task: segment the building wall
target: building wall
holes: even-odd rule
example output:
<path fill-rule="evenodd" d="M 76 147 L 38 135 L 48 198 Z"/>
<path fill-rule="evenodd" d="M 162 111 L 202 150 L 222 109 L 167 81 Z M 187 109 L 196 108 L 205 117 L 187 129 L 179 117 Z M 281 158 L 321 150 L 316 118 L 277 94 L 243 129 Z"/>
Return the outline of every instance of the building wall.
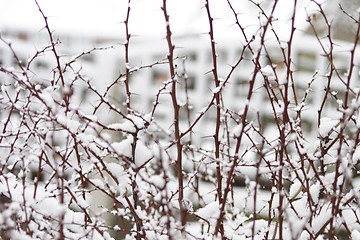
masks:
<path fill-rule="evenodd" d="M 211 71 L 212 67 L 211 51 L 208 37 L 201 36 L 186 36 L 174 38 L 177 71 L 178 93 L 180 104 L 186 103 L 186 97 L 184 93 L 185 79 L 188 85 L 188 94 L 192 122 L 200 111 L 205 108 L 213 95 L 212 91 L 215 87 Z M 323 52 L 317 40 L 310 36 L 304 35 L 296 39 L 292 47 L 292 63 L 291 68 L 299 105 L 309 83 L 312 82 L 302 115 L 310 135 L 314 134 L 314 130 L 317 126 L 317 112 L 323 99 L 324 89 L 327 84 L 327 75 L 330 68 L 328 57 Z M 167 52 L 165 39 L 154 39 L 144 42 L 130 41 L 130 59 L 128 66 L 132 72 L 130 89 L 132 93 L 132 107 L 137 111 L 144 113 L 151 112 L 157 94 L 165 81 L 169 80 L 169 70 L 166 62 Z M 70 61 L 80 54 L 88 52 L 101 43 L 105 46 L 115 46 L 106 50 L 95 50 L 79 58 L 75 65 L 75 72 L 79 70 L 101 91 L 109 84 L 117 78 L 123 76 L 125 71 L 124 48 L 119 39 L 114 45 L 109 39 L 89 38 L 73 35 L 66 35 L 60 39 L 58 48 L 61 55 L 63 64 Z M 33 80 L 46 86 L 53 75 L 52 71 L 55 67 L 50 49 L 42 50 L 49 42 L 43 34 L 34 34 L 13 30 L 2 35 L 11 42 L 17 56 L 23 63 L 23 68 L 28 68 L 34 73 Z M 240 114 L 246 103 L 245 99 L 248 93 L 249 82 L 254 72 L 258 67 L 251 61 L 254 57 L 247 49 L 244 58 L 227 81 L 226 87 L 222 91 L 224 105 L 223 111 L 228 110 Z M 261 70 L 257 76 L 256 83 L 250 105 L 249 121 L 255 122 L 259 112 L 263 126 L 267 127 L 274 116 L 263 85 L 265 80 Z M 333 61 L 337 76 L 331 81 L 331 92 L 338 92 L 339 101 L 344 96 L 346 76 L 349 65 L 351 43 L 339 42 L 333 51 Z M 219 78 L 223 81 L 228 78 L 229 72 L 241 55 L 243 47 L 240 41 L 228 39 L 220 42 L 216 45 L 218 57 L 218 70 Z M 269 42 L 266 47 L 271 59 L 267 58 L 264 50 L 261 60 L 261 69 L 270 64 L 274 65 L 279 79 L 286 75 L 286 69 L 278 44 Z M 155 112 L 155 119 L 166 129 L 171 127 L 172 123 L 171 101 L 168 87 L 164 94 L 160 94 L 160 103 Z M 215 108 L 212 108 L 194 130 L 195 142 L 206 141 L 202 138 L 213 134 L 214 116 Z M 5 44 L 0 44 L 0 63 L 4 68 L 14 67 L 19 70 L 12 52 Z M 125 92 L 122 83 L 112 92 L 114 101 L 121 106 L 125 98 Z M 335 110 L 340 102 L 333 96 L 326 111 L 329 115 L 340 114 Z M 359 68 L 356 61 L 351 83 L 355 88 L 358 84 Z M 79 93 L 78 105 L 92 100 L 85 97 L 87 86 L 83 85 L 83 94 Z M 181 130 L 187 129 L 186 108 L 181 109 L 182 120 Z M 290 108 L 295 109 L 295 101 L 291 99 Z M 273 88 L 279 88 L 278 83 L 273 80 Z M 37 51 L 39 56 L 32 60 Z M 155 64 L 151 67 L 139 67 Z"/>

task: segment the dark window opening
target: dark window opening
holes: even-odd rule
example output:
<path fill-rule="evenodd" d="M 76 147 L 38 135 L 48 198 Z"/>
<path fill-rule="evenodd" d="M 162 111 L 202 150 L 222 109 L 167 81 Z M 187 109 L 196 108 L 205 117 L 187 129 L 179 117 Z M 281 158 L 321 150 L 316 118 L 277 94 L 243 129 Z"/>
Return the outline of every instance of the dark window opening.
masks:
<path fill-rule="evenodd" d="M 37 69 L 40 69 L 45 70 L 49 69 L 48 64 L 46 62 L 42 61 L 37 61 L 35 65 Z"/>
<path fill-rule="evenodd" d="M 316 68 L 316 57 L 315 53 L 309 52 L 299 52 L 298 55 L 298 59 L 297 66 L 299 71 L 312 72 L 314 72 Z"/>
<path fill-rule="evenodd" d="M 180 84 L 183 88 L 187 88 L 189 90 L 194 90 L 196 86 L 196 81 L 194 76 L 190 75 L 185 75 L 187 76 L 183 76 L 180 80 Z"/>
<path fill-rule="evenodd" d="M 233 90 L 234 91 L 234 95 L 238 97 L 247 97 L 249 85 L 249 81 L 243 78 L 237 78 L 235 82 L 235 86 Z"/>
<path fill-rule="evenodd" d="M 90 63 L 95 62 L 95 59 L 94 55 L 90 54 L 86 54 L 82 55 L 80 59 L 85 62 L 89 62 Z"/>
<path fill-rule="evenodd" d="M 27 41 L 29 37 L 27 33 L 23 32 L 19 32 L 21 33 L 18 33 L 17 38 L 18 36 L 18 39 L 23 41 Z"/>
<path fill-rule="evenodd" d="M 197 54 L 194 52 L 190 52 L 192 53 L 186 54 L 187 59 L 191 61 L 196 61 L 197 59 Z"/>
<path fill-rule="evenodd" d="M 152 82 L 157 85 L 161 85 L 161 84 L 169 79 L 168 75 L 162 72 L 154 70 L 152 73 Z"/>
<path fill-rule="evenodd" d="M 38 180 L 36 181 L 43 182 L 45 179 L 45 177 L 43 172 L 41 172 L 39 173 L 38 169 L 34 169 L 30 171 L 30 179 L 34 181 L 35 181 L 36 178 Z"/>
<path fill-rule="evenodd" d="M 13 58 L 13 62 L 12 60 L 13 66 L 19 66 L 19 64 L 23 67 L 25 68 L 27 64 L 26 65 L 26 61 L 21 58 L 15 59 L 17 58 Z"/>

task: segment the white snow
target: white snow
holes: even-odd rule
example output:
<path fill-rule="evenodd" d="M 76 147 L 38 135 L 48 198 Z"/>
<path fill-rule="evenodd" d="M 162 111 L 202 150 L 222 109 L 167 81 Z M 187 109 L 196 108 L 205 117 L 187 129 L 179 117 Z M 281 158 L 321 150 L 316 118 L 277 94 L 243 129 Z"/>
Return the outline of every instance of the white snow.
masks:
<path fill-rule="evenodd" d="M 141 129 L 144 128 L 146 123 L 150 121 L 151 115 L 149 114 L 147 114 L 143 116 L 142 117 L 133 115 L 127 115 L 126 118 L 128 119 L 124 119 L 122 123 L 114 123 L 107 126 L 112 129 L 119 130 L 126 132 L 135 133 L 136 131 Z"/>
<path fill-rule="evenodd" d="M 354 154 L 353 155 L 353 161 L 355 162 L 359 160 L 360 160 L 360 147 L 357 147 L 355 150 Z"/>
<path fill-rule="evenodd" d="M 320 120 L 319 133 L 321 137 L 325 137 L 329 135 L 330 131 L 338 124 L 338 120 L 333 119 L 326 117 L 322 117 Z"/>
<path fill-rule="evenodd" d="M 152 158 L 153 156 L 152 152 L 140 141 L 138 141 L 137 144 L 135 154 L 135 165 L 138 166 L 138 167 L 142 165 Z"/>
<path fill-rule="evenodd" d="M 295 180 L 295 182 L 291 185 L 290 190 L 290 191 L 289 195 L 290 199 L 297 197 L 298 195 L 301 191 L 302 185 L 300 181 L 299 180 Z"/>
<path fill-rule="evenodd" d="M 108 232 L 104 232 L 104 237 L 103 235 L 104 239 L 105 240 L 114 240 L 114 238 L 112 238 Z"/>
<path fill-rule="evenodd" d="M 150 182 L 159 188 L 163 188 L 165 185 L 165 181 L 163 176 L 155 175 L 154 175 L 150 177 L 149 182 Z"/>
<path fill-rule="evenodd" d="M 233 129 L 232 134 L 234 138 L 236 138 L 240 136 L 242 128 L 242 124 L 237 124 L 239 125 L 235 125 L 237 126 Z"/>
<path fill-rule="evenodd" d="M 57 117 L 57 121 L 61 124 L 66 128 L 68 129 L 73 133 L 77 133 L 78 130 L 81 124 L 77 121 L 75 120 L 71 117 L 70 116 L 68 117 L 62 114 L 59 114 Z"/>
<path fill-rule="evenodd" d="M 120 180 L 120 179 L 124 177 L 125 174 L 124 169 L 120 164 L 113 162 L 111 162 L 106 164 L 107 168 L 111 173 L 114 176 Z"/>
<path fill-rule="evenodd" d="M 47 106 L 51 108 L 52 107 L 55 105 L 53 98 L 49 92 L 43 91 L 43 92 L 39 94 L 40 98 L 44 101 Z"/>
<path fill-rule="evenodd" d="M 89 204 L 81 197 L 79 197 L 75 200 L 77 200 L 77 203 L 81 208 L 85 209 L 89 207 Z"/>
<path fill-rule="evenodd" d="M 314 233 L 316 233 L 321 230 L 321 229 L 329 219 L 331 219 L 332 216 L 331 211 L 328 210 L 326 206 L 324 206 L 321 211 L 319 215 L 314 218 L 312 222 L 313 224 L 312 229 Z"/>
<path fill-rule="evenodd" d="M 118 153 L 128 157 L 131 157 L 132 153 L 131 151 L 132 147 L 131 145 L 132 143 L 132 139 L 128 138 L 124 140 L 123 140 L 120 142 L 115 142 L 110 145 L 115 149 L 115 151 Z"/>
<path fill-rule="evenodd" d="M 152 158 L 153 156 L 152 152 L 140 141 L 137 141 L 135 151 L 135 165 L 139 167 Z M 111 144 L 112 146 L 119 154 L 132 158 L 132 146 L 133 142 L 131 138 L 128 138 L 120 142 L 115 142 Z"/>
<path fill-rule="evenodd" d="M 45 216 L 51 217 L 55 217 L 55 218 L 59 217 L 64 214 L 67 207 L 60 204 L 58 200 L 59 199 L 48 197 L 37 203 L 36 202 L 36 206 L 35 206 L 38 211 Z"/>
<path fill-rule="evenodd" d="M 218 218 L 220 214 L 219 206 L 219 202 L 217 201 L 215 201 L 208 204 L 202 208 L 198 209 L 195 213 L 196 215 L 200 216 L 200 217 L 208 220 L 211 219 L 218 219 Z"/>
<path fill-rule="evenodd" d="M 351 233 L 351 239 L 354 240 L 360 240 L 360 232 L 359 231 L 355 229 L 355 231 L 354 229 Z"/>
<path fill-rule="evenodd" d="M 278 80 L 280 85 L 283 85 L 287 83 L 288 81 L 287 74 L 285 73 L 283 73 L 279 75 Z"/>
<path fill-rule="evenodd" d="M 360 127 L 360 112 L 356 117 L 356 125 L 359 129 Z"/>
<path fill-rule="evenodd" d="M 261 72 L 270 80 L 274 80 L 275 78 L 273 68 L 269 65 L 265 66 L 265 67 L 261 69 Z"/>
<path fill-rule="evenodd" d="M 311 187 L 310 185 L 310 192 L 312 200 L 316 203 L 319 201 L 319 196 L 321 188 L 321 186 L 319 182 L 316 182 L 318 183 L 312 185 Z"/>
<path fill-rule="evenodd" d="M 213 95 L 214 94 L 216 94 L 220 92 L 222 88 L 222 86 L 219 86 L 215 88 L 212 90 Z"/>
<path fill-rule="evenodd" d="M 100 179 L 91 179 L 91 183 L 96 187 L 100 189 L 104 189 L 104 181 Z"/>

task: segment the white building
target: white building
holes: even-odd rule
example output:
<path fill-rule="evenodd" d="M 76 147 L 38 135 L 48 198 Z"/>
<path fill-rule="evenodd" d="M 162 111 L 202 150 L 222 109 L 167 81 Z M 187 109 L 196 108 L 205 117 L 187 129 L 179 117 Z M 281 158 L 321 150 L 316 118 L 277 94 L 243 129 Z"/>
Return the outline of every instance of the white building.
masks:
<path fill-rule="evenodd" d="M 63 67 L 81 54 L 75 65 L 98 88 L 104 90 L 106 86 L 124 74 L 126 67 L 130 68 L 131 76 L 132 107 L 137 111 L 144 113 L 150 112 L 157 94 L 165 81 L 169 80 L 169 71 L 166 63 L 167 49 L 165 39 L 153 38 L 135 39 L 130 42 L 130 56 L 129 63 L 125 66 L 123 40 L 114 34 L 84 35 L 71 31 L 60 32 L 60 37 L 55 30 L 53 38 L 60 43 L 57 47 L 62 60 Z M 211 71 L 212 67 L 210 40 L 207 34 L 195 35 L 174 36 L 174 40 L 178 79 L 178 92 L 180 104 L 185 104 L 186 100 L 183 81 L 187 78 L 189 105 L 191 106 L 192 120 L 210 102 L 215 86 Z M 304 123 L 309 131 L 317 126 L 317 111 L 323 99 L 324 89 L 327 84 L 326 75 L 329 71 L 329 61 L 315 36 L 297 33 L 291 48 L 293 77 L 299 105 L 310 81 L 312 93 L 307 96 L 305 109 L 302 114 Z M 52 74 L 51 70 L 55 68 L 55 62 L 46 60 L 53 57 L 50 49 L 42 50 L 48 45 L 49 37 L 46 31 L 37 32 L 32 29 L 8 26 L 2 28 L 1 36 L 10 43 L 18 59 L 23 63 L 23 67 L 34 73 L 33 79 L 46 86 Z M 246 103 L 245 99 L 248 93 L 249 82 L 256 68 L 252 61 L 257 53 L 252 54 L 247 48 L 244 54 L 244 58 L 226 82 L 226 86 L 222 90 L 222 94 L 225 108 L 238 113 Z M 220 38 L 216 46 L 218 57 L 218 73 L 223 82 L 227 78 L 232 66 L 238 61 L 242 53 L 244 44 L 239 38 Z M 337 41 L 333 53 L 333 67 L 339 71 L 333 73 L 339 81 L 331 80 L 331 92 L 338 92 L 337 96 L 341 101 L 345 88 L 346 74 L 349 67 L 350 53 L 353 43 Z M 251 102 L 250 116 L 249 121 L 255 121 L 259 111 L 261 119 L 265 120 L 262 124 L 266 127 L 273 117 L 272 109 L 268 101 L 268 97 L 263 86 L 265 72 L 260 70 Z M 265 44 L 272 62 L 262 49 L 261 67 L 264 71 L 266 65 L 273 64 L 280 79 L 286 72 L 283 57 L 278 43 L 268 40 Z M 161 94 L 159 105 L 155 113 L 156 120 L 164 124 L 164 128 L 170 128 L 173 116 L 169 109 L 171 102 L 169 94 Z M 0 65 L 6 68 L 17 67 L 17 61 L 11 49 L 3 42 L 0 46 Z M 212 135 L 213 116 L 210 110 L 195 132 L 198 140 L 205 136 Z M 118 104 L 125 100 L 125 92 L 121 87 L 113 95 Z M 356 61 L 351 83 L 357 86 L 359 68 Z M 182 129 L 186 129 L 185 106 L 181 115 L 184 121 Z M 333 107 L 339 105 L 335 96 L 329 101 Z M 83 90 L 80 101 L 85 101 L 86 85 Z M 291 100 L 290 109 L 296 109 L 295 101 Z M 144 67 L 158 62 L 162 64 L 156 64 L 151 67 Z M 102 47 L 110 49 L 93 50 Z M 322 44 L 327 45 L 326 38 Z M 275 89 L 277 83 L 273 81 Z M 36 58 L 32 59 L 37 54 Z"/>

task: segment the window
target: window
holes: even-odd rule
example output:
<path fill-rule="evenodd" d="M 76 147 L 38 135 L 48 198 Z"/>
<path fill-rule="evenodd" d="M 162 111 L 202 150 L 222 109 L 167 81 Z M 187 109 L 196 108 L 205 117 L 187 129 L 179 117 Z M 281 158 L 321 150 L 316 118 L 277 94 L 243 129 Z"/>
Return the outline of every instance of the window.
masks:
<path fill-rule="evenodd" d="M 314 72 L 316 69 L 316 57 L 315 53 L 311 52 L 299 52 L 298 55 L 297 62 L 298 70 L 301 71 L 310 72 Z"/>
<path fill-rule="evenodd" d="M 21 66 L 25 68 L 27 64 L 26 62 L 27 61 L 23 59 L 25 58 L 20 57 L 19 56 L 17 60 L 15 57 L 14 57 L 12 61 L 13 66 L 19 66 L 19 62 Z"/>
<path fill-rule="evenodd" d="M 18 39 L 23 41 L 27 41 L 29 37 L 27 33 L 23 32 L 19 32 L 17 35 L 17 37 Z"/>
<path fill-rule="evenodd" d="M 165 73 L 161 71 L 155 70 L 153 70 L 152 75 L 152 82 L 157 85 L 163 85 L 161 84 L 169 79 L 169 76 Z"/>
<path fill-rule="evenodd" d="M 213 105 L 205 114 L 205 115 L 203 119 L 208 123 L 215 123 L 216 121 L 216 112 L 217 110 L 215 106 Z"/>
<path fill-rule="evenodd" d="M 225 49 L 216 49 L 217 62 L 218 61 L 220 62 L 218 63 L 226 64 L 228 59 L 228 55 Z M 210 64 L 212 61 L 212 52 L 213 51 L 209 50 L 206 55 L 207 55 L 207 60 Z"/>
<path fill-rule="evenodd" d="M 261 118 L 261 125 L 263 130 L 265 130 L 272 126 L 276 127 L 276 122 L 281 122 L 281 119 L 277 119 L 273 116 L 269 115 L 266 115 Z"/>
<path fill-rule="evenodd" d="M 186 54 L 186 59 L 194 62 L 197 61 L 197 57 L 198 59 L 196 52 L 190 52 Z"/>
<path fill-rule="evenodd" d="M 268 51 L 268 55 L 265 55 L 265 65 L 271 65 L 275 66 L 277 70 L 283 70 L 286 68 L 285 63 L 285 61 L 281 52 L 279 49 L 269 49 Z"/>
<path fill-rule="evenodd" d="M 84 62 L 92 63 L 95 62 L 95 58 L 93 54 L 86 54 L 82 55 L 80 59 Z"/>
<path fill-rule="evenodd" d="M 206 78 L 206 87 L 209 91 L 210 90 L 215 87 L 215 86 L 214 78 L 211 71 Z"/>
<path fill-rule="evenodd" d="M 49 69 L 48 63 L 47 63 L 44 61 L 37 61 L 35 64 L 36 69 L 47 70 Z"/>
<path fill-rule="evenodd" d="M 217 56 L 220 63 L 227 63 L 228 59 L 228 55 L 226 49 L 217 49 Z"/>
<path fill-rule="evenodd" d="M 40 182 L 43 182 L 45 178 L 44 174 L 45 176 L 44 172 L 39 172 L 39 170 L 37 169 L 31 169 L 30 174 L 30 179 L 34 181 L 35 181 L 35 179 Z"/>
<path fill-rule="evenodd" d="M 309 120 L 311 119 L 306 119 L 302 118 L 301 121 L 301 125 L 303 130 L 308 133 L 312 131 L 313 127 L 313 124 L 316 122 Z"/>
<path fill-rule="evenodd" d="M 180 81 L 180 85 L 184 88 L 187 87 L 188 90 L 194 90 L 196 86 L 196 80 L 194 76 L 190 74 L 189 75 L 183 76 Z"/>
<path fill-rule="evenodd" d="M 182 121 L 186 121 L 189 119 L 187 118 L 193 116 L 193 109 L 188 107 L 189 106 L 184 106 L 180 108 L 179 111 L 179 119 Z"/>
<path fill-rule="evenodd" d="M 234 92 L 234 96 L 239 97 L 241 97 L 246 98 L 248 93 L 249 87 L 249 81 L 243 78 L 240 77 L 235 80 L 235 87 L 233 88 Z"/>

